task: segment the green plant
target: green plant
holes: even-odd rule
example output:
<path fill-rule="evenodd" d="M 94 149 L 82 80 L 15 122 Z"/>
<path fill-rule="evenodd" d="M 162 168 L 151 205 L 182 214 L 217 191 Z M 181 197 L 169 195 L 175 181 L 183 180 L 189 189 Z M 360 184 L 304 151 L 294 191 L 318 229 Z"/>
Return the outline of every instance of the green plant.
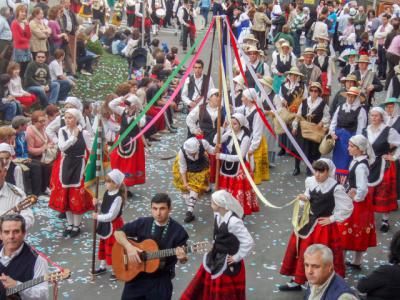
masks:
<path fill-rule="evenodd" d="M 92 52 L 98 55 L 102 55 L 104 51 L 104 50 L 99 40 L 93 42 L 89 40 L 87 43 L 87 49 Z"/>

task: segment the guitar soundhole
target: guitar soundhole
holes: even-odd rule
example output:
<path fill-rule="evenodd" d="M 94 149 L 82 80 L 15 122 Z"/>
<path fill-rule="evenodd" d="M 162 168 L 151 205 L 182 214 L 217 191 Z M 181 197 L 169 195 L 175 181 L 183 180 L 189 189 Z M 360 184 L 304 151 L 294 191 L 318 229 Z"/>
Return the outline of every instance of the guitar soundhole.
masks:
<path fill-rule="evenodd" d="M 148 260 L 146 251 L 144 251 L 139 254 L 141 261 L 147 261 Z"/>

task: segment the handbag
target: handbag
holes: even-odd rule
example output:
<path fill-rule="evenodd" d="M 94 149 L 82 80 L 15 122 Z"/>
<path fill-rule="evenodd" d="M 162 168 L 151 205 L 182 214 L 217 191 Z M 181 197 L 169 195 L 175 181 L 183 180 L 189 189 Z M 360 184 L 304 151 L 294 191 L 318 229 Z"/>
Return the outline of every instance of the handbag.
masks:
<path fill-rule="evenodd" d="M 289 112 L 289 110 L 285 107 L 283 107 L 279 112 L 278 114 L 285 124 L 289 124 L 296 116 L 296 114 L 294 113 Z M 274 129 L 277 135 L 282 134 L 284 133 L 284 129 L 282 127 L 276 117 L 274 119 Z"/>
<path fill-rule="evenodd" d="M 48 147 L 42 154 L 41 160 L 40 161 L 45 164 L 49 164 L 53 162 L 56 159 L 58 151 L 57 147 L 55 145 L 51 147 Z M 47 136 L 45 137 L 40 133 L 34 125 L 31 126 L 36 135 L 46 144 L 44 145 L 48 145 L 48 140 Z"/>
<path fill-rule="evenodd" d="M 329 134 L 327 134 L 322 140 L 319 147 L 319 150 L 322 155 L 326 155 L 330 153 L 333 149 L 335 145 L 335 141 L 331 135 Z"/>
<path fill-rule="evenodd" d="M 303 118 L 300 122 L 301 133 L 303 138 L 319 144 L 323 139 L 325 135 L 326 131 L 325 129 L 321 127 L 314 123 L 304 119 Z"/>

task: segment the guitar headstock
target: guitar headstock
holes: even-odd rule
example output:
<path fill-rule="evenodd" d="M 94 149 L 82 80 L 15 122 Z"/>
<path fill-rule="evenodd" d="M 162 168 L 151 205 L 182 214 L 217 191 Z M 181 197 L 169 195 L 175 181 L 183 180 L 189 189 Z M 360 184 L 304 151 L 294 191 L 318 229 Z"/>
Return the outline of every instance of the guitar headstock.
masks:
<path fill-rule="evenodd" d="M 30 207 L 31 206 L 37 203 L 38 199 L 38 197 L 34 195 L 28 195 L 24 200 L 19 203 L 18 203 L 17 207 L 17 211 L 20 212 L 20 211 Z"/>
<path fill-rule="evenodd" d="M 207 241 L 203 241 L 201 242 L 193 243 L 188 246 L 188 252 L 195 253 L 203 254 L 208 252 L 210 251 L 212 247 L 210 243 Z"/>
<path fill-rule="evenodd" d="M 45 280 L 49 282 L 56 282 L 67 279 L 70 277 L 71 273 L 69 269 L 64 269 L 61 271 L 55 272 L 45 275 Z"/>

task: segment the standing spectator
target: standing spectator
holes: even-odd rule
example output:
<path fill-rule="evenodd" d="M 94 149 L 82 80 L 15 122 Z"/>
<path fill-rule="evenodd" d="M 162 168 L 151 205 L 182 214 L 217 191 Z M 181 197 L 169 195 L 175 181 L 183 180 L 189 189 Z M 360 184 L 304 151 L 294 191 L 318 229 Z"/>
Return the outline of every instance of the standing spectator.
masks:
<path fill-rule="evenodd" d="M 23 89 L 20 74 L 20 66 L 19 64 L 11 61 L 7 69 L 7 72 L 10 77 L 10 81 L 8 85 L 10 95 L 14 96 L 16 100 L 18 100 L 24 107 L 28 108 L 33 105 L 36 101 L 36 96 L 30 93 L 29 93 Z"/>
<path fill-rule="evenodd" d="M 385 40 L 388 34 L 393 30 L 393 26 L 389 23 L 391 16 L 387 14 L 384 14 L 381 19 L 382 19 L 382 25 L 379 26 L 374 35 L 375 42 L 378 46 L 378 57 L 380 64 L 379 62 L 378 69 L 378 76 L 380 80 L 385 80 L 386 78 L 386 71 L 387 67 L 386 52 L 385 47 L 384 49 Z"/>
<path fill-rule="evenodd" d="M 337 16 L 333 2 L 328 2 L 328 6 L 327 4 L 328 10 L 328 14 L 327 18 L 328 26 L 328 33 L 331 38 L 334 36 L 336 30 L 337 20 Z"/>
<path fill-rule="evenodd" d="M 82 32 L 78 34 L 77 39 L 77 44 L 76 48 L 77 54 L 77 71 L 84 75 L 92 75 L 92 65 L 94 58 L 92 55 L 88 55 L 86 48 L 86 44 L 88 39 L 88 37 Z"/>
<path fill-rule="evenodd" d="M 24 78 L 24 85 L 28 92 L 34 93 L 39 99 L 42 107 L 46 107 L 49 103 L 53 103 L 53 104 L 57 102 L 60 86 L 57 82 L 51 82 L 49 67 L 45 62 L 46 60 L 46 56 L 45 52 L 37 52 L 35 61 L 30 62 L 26 70 Z M 47 93 L 50 93 L 48 98 Z"/>
<path fill-rule="evenodd" d="M 70 0 L 61 0 L 60 4 L 63 5 L 63 13 L 62 17 L 60 21 L 62 32 L 67 33 L 68 37 L 68 43 L 65 44 L 63 48 L 66 54 L 66 59 L 65 57 L 67 72 L 75 76 L 76 68 L 76 32 L 79 26 L 76 15 L 72 10 Z"/>
<path fill-rule="evenodd" d="M 205 20 L 205 27 L 207 27 L 208 21 L 208 15 L 210 10 L 211 2 L 210 0 L 200 0 L 199 6 L 200 8 L 200 12 L 201 16 L 203 16 Z M 215 1 L 214 2 L 215 4 Z"/>
<path fill-rule="evenodd" d="M 51 30 L 51 34 L 48 39 L 49 45 L 49 52 L 50 56 L 53 56 L 55 50 L 63 47 L 63 44 L 67 43 L 68 39 L 68 35 L 66 33 L 62 33 L 60 25 L 60 21 L 63 14 L 63 10 L 61 5 L 57 5 L 50 8 L 48 16 L 49 17 L 48 26 Z"/>
<path fill-rule="evenodd" d="M 32 13 L 32 18 L 29 24 L 32 34 L 30 42 L 31 46 L 31 50 L 34 57 L 35 58 L 37 52 L 43 52 L 47 53 L 48 49 L 47 45 L 48 39 L 51 33 L 51 29 L 45 24 L 44 19 L 44 14 L 41 8 L 35 7 Z"/>
<path fill-rule="evenodd" d="M 362 6 L 358 6 L 358 14 L 354 17 L 353 21 L 357 38 L 357 42 L 361 41 L 360 40 L 361 34 L 365 31 L 367 16 L 364 10 L 364 7 Z"/>
<path fill-rule="evenodd" d="M 34 8 L 40 8 L 43 12 L 45 20 L 46 19 L 48 18 L 48 14 L 49 10 L 48 0 L 38 0 L 37 3 Z"/>
<path fill-rule="evenodd" d="M 294 42 L 293 51 L 294 54 L 298 57 L 299 57 L 301 53 L 300 40 L 305 24 L 305 18 L 306 16 L 303 11 L 303 6 L 301 5 L 297 5 L 297 13 L 291 23 L 291 29 Z"/>
<path fill-rule="evenodd" d="M 11 25 L 11 29 L 13 38 L 13 61 L 20 63 L 21 69 L 21 73 L 24 74 L 26 68 L 32 57 L 30 49 L 31 30 L 27 18 L 27 7 L 24 5 L 18 5 L 15 11 L 15 18 Z"/>
<path fill-rule="evenodd" d="M 400 42 L 399 38 L 400 30 L 400 18 L 393 18 L 391 22 L 393 27 L 392 32 L 388 34 L 385 43 L 386 54 L 386 58 L 388 63 L 388 69 L 386 81 L 385 85 L 385 89 L 387 89 L 389 85 L 391 79 L 394 75 L 394 68 L 400 61 Z"/>
<path fill-rule="evenodd" d="M 59 94 L 58 97 L 58 101 L 65 101 L 70 91 L 75 85 L 75 83 L 64 74 L 63 67 L 63 63 L 65 56 L 65 52 L 61 49 L 56 49 L 54 55 L 54 60 L 50 63 L 49 67 L 50 75 L 52 82 L 57 82 L 60 86 Z"/>
<path fill-rule="evenodd" d="M 184 0 L 184 2 L 182 10 L 183 15 L 182 16 L 182 25 L 182 45 L 183 51 L 187 51 L 187 38 L 189 37 L 191 47 L 194 43 L 195 37 L 194 16 L 194 11 L 190 4 L 189 5 L 189 0 Z M 215 2 L 213 6 L 217 5 Z"/>
<path fill-rule="evenodd" d="M 11 123 L 11 121 L 16 114 L 17 112 L 17 103 L 15 102 L 15 98 L 11 95 L 9 95 L 8 89 L 8 85 L 10 81 L 10 76 L 7 74 L 0 74 L 0 112 L 3 112 L 3 115 L 4 123 L 9 124 Z"/>
<path fill-rule="evenodd" d="M 259 45 L 259 49 L 263 50 L 264 52 L 265 48 L 265 45 L 267 29 L 269 29 L 271 22 L 270 20 L 265 13 L 265 6 L 266 5 L 262 4 L 255 10 L 257 10 L 254 15 L 253 21 L 252 32 L 258 41 Z"/>
<path fill-rule="evenodd" d="M 372 40 L 376 31 L 381 24 L 381 23 L 380 19 L 376 17 L 376 15 L 375 10 L 372 9 L 368 11 L 368 14 L 366 24 L 366 30 L 371 38 Z"/>
<path fill-rule="evenodd" d="M 328 26 L 326 23 L 326 18 L 327 16 L 325 12 L 328 10 L 326 9 L 323 10 L 324 13 L 320 13 L 319 18 L 318 16 L 318 21 L 316 21 L 314 26 L 312 40 L 315 41 L 317 36 L 325 36 L 325 37 L 329 36 L 328 31 Z"/>
<path fill-rule="evenodd" d="M 10 9 L 7 7 L 2 7 L 0 10 L 0 58 L 3 62 L 0 65 L 0 73 L 4 73 L 9 60 L 6 54 L 12 49 L 12 33 L 9 25 L 7 20 L 10 16 Z"/>

